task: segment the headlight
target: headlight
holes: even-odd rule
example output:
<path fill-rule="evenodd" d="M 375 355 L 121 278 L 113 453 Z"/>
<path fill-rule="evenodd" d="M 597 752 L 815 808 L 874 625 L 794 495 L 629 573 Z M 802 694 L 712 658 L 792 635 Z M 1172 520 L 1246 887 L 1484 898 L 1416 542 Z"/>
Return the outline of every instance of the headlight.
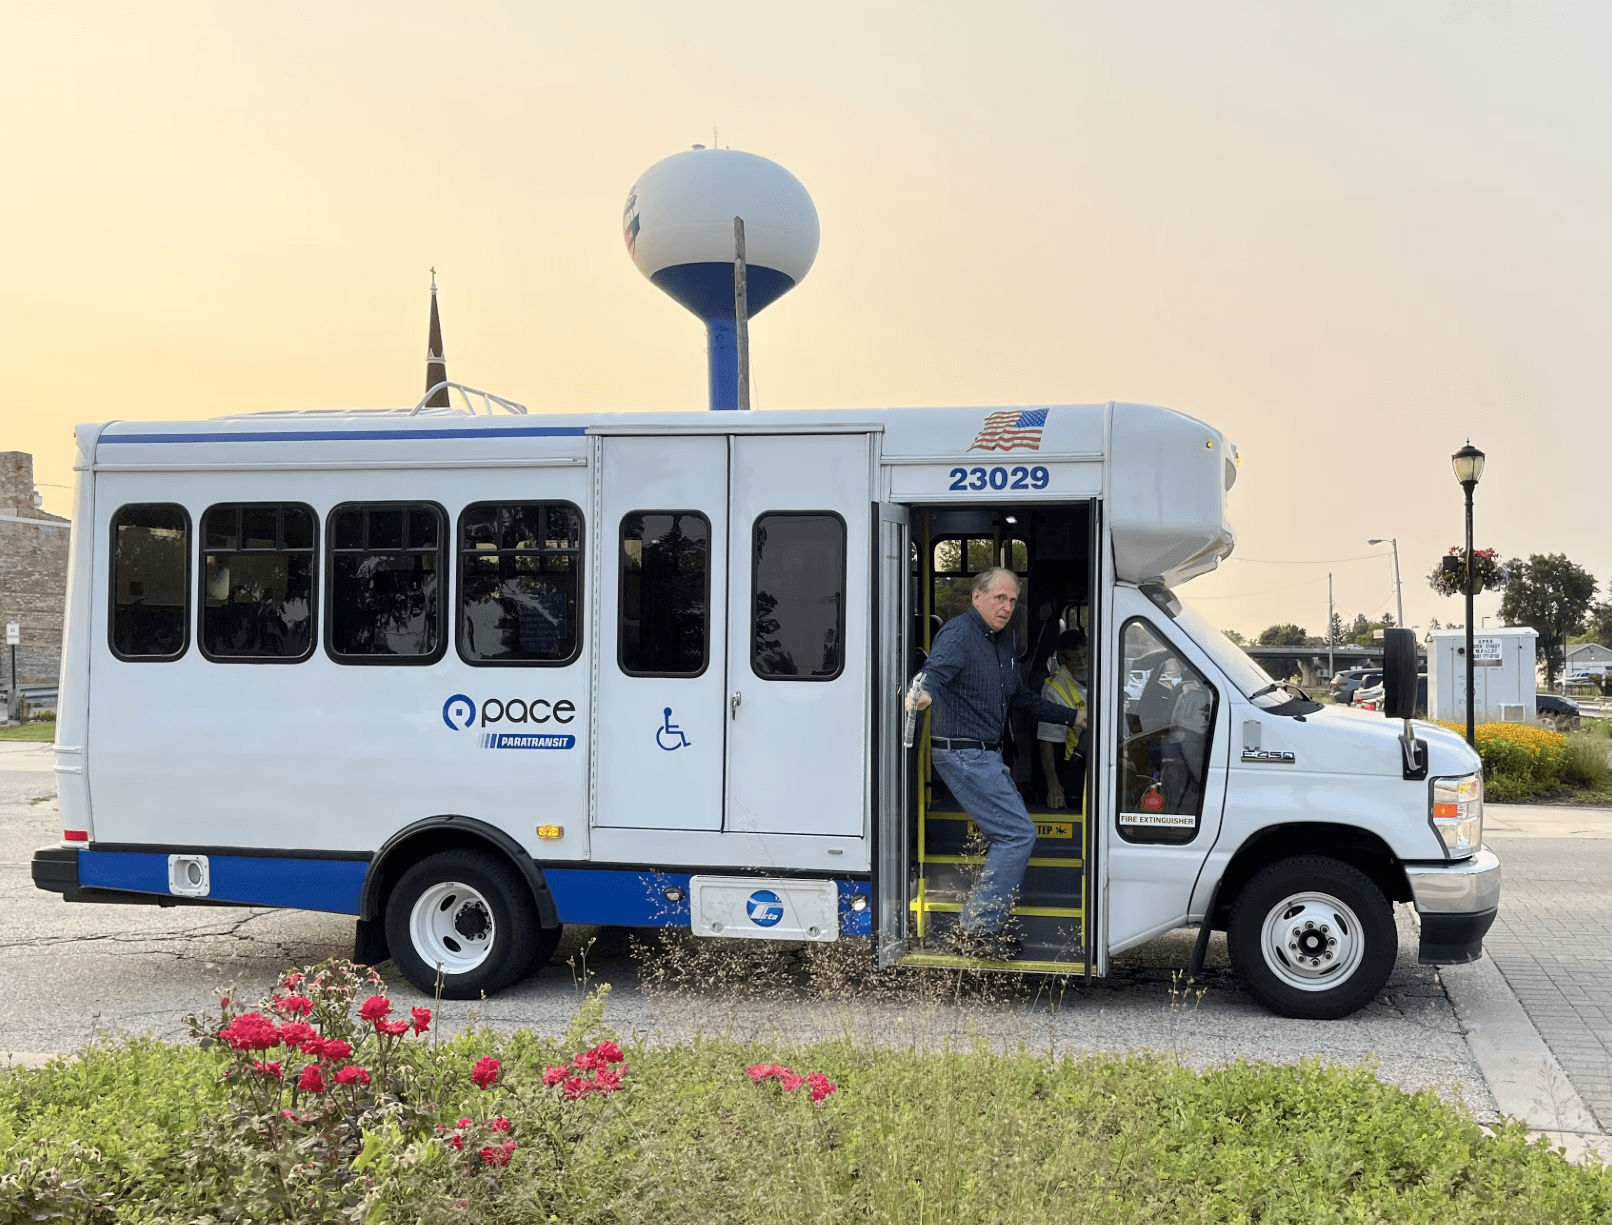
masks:
<path fill-rule="evenodd" d="M 1460 777 L 1434 779 L 1431 791 L 1431 823 L 1442 839 L 1450 859 L 1469 857 L 1480 848 L 1482 838 L 1483 790 L 1481 772 Z"/>

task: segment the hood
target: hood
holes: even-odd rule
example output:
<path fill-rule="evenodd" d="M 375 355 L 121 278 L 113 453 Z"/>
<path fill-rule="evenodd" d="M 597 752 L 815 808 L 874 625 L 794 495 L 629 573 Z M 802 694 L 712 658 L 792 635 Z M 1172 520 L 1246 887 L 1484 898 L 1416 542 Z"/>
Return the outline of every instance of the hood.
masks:
<path fill-rule="evenodd" d="M 1245 709 L 1243 720 L 1259 724 L 1259 749 L 1264 752 L 1293 753 L 1293 765 L 1301 770 L 1329 774 L 1402 776 L 1402 752 L 1399 741 L 1403 724 L 1374 712 L 1358 711 L 1346 706 L 1327 705 L 1305 717 L 1304 721 Z M 1481 770 L 1481 760 L 1459 735 L 1430 722 L 1413 720 L 1413 734 L 1428 744 L 1429 776 L 1459 775 Z M 1244 728 L 1244 743 L 1251 738 Z"/>

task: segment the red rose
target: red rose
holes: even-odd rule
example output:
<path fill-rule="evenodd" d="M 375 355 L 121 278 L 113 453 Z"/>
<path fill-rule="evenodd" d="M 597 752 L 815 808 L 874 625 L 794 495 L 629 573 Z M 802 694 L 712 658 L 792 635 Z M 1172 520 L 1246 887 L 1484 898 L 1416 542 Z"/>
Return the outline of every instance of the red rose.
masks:
<path fill-rule="evenodd" d="M 780 1072 L 779 1077 L 785 1091 L 792 1092 L 806 1083 L 805 1079 L 786 1067 Z"/>
<path fill-rule="evenodd" d="M 495 1132 L 506 1133 L 512 1131 L 512 1123 L 506 1117 L 500 1116 L 490 1121 L 488 1127 Z"/>
<path fill-rule="evenodd" d="M 337 1085 L 348 1085 L 355 1084 L 367 1085 L 371 1083 L 370 1073 L 365 1068 L 350 1064 L 343 1067 L 336 1072 L 334 1079 Z"/>
<path fill-rule="evenodd" d="M 416 1034 L 421 1034 L 428 1030 L 432 1020 L 432 1009 L 421 1007 L 413 1007 L 411 1011 L 413 1029 Z"/>
<path fill-rule="evenodd" d="M 385 1017 L 392 1011 L 390 1000 L 383 996 L 376 995 L 369 998 L 361 1005 L 359 1015 L 362 1020 L 372 1022 Z"/>
<path fill-rule="evenodd" d="M 304 1069 L 296 1084 L 300 1090 L 313 1094 L 323 1093 L 327 1087 L 322 1074 L 317 1064 L 309 1064 Z"/>
<path fill-rule="evenodd" d="M 806 1082 L 810 1089 L 811 1099 L 819 1102 L 837 1090 L 837 1085 L 833 1082 L 829 1081 L 825 1075 L 820 1073 L 813 1073 L 806 1078 Z"/>
<path fill-rule="evenodd" d="M 312 1000 L 306 996 L 298 995 L 287 995 L 278 999 L 275 1004 L 277 1010 L 284 1014 L 300 1016 L 306 1016 L 311 1013 L 313 1006 Z"/>
<path fill-rule="evenodd" d="M 604 1063 L 621 1063 L 624 1059 L 624 1054 L 616 1043 L 607 1040 L 599 1042 L 592 1050 Z"/>
<path fill-rule="evenodd" d="M 329 1038 L 304 1044 L 303 1049 L 304 1053 L 316 1055 L 325 1061 L 333 1061 L 350 1057 L 354 1051 L 351 1044 L 341 1039 Z"/>
<path fill-rule="evenodd" d="M 254 1071 L 261 1077 L 277 1079 L 282 1079 L 282 1065 L 280 1061 L 268 1062 L 253 1060 Z"/>
<path fill-rule="evenodd" d="M 279 1026 L 279 1039 L 288 1047 L 300 1048 L 305 1044 L 319 1040 L 318 1032 L 308 1023 L 300 1021 L 293 1021 Z"/>
<path fill-rule="evenodd" d="M 256 1011 L 235 1017 L 218 1035 L 234 1050 L 266 1050 L 280 1043 L 282 1039 L 280 1032 L 274 1024 Z"/>
<path fill-rule="evenodd" d="M 619 1070 L 613 1069 L 601 1069 L 596 1072 L 594 1078 L 594 1083 L 599 1092 L 607 1095 L 618 1090 L 623 1087 L 622 1077 L 627 1068 L 623 1065 Z"/>
<path fill-rule="evenodd" d="M 403 1035 L 409 1028 L 409 1023 L 402 1020 L 394 1021 L 378 1020 L 373 1023 L 378 1033 L 396 1037 Z"/>
<path fill-rule="evenodd" d="M 476 1086 L 484 1091 L 489 1089 L 498 1080 L 501 1065 L 499 1060 L 487 1056 L 481 1058 L 474 1066 L 472 1073 L 472 1079 Z"/>
<path fill-rule="evenodd" d="M 483 1161 L 490 1165 L 499 1166 L 507 1166 L 517 1146 L 515 1141 L 511 1140 L 499 1145 L 483 1147 L 480 1151 L 480 1155 Z"/>
<path fill-rule="evenodd" d="M 549 1087 L 560 1083 L 568 1077 L 570 1069 L 566 1066 L 546 1066 L 543 1075 L 543 1083 Z"/>
<path fill-rule="evenodd" d="M 452 1148 L 457 1151 L 462 1151 L 464 1146 L 464 1137 L 460 1134 L 456 1134 L 450 1138 L 449 1142 Z"/>
<path fill-rule="evenodd" d="M 751 1065 L 745 1069 L 747 1073 L 757 1084 L 778 1076 L 784 1069 L 775 1063 Z"/>
<path fill-rule="evenodd" d="M 582 1077 L 572 1077 L 565 1080 L 561 1086 L 563 1099 L 567 1101 L 576 1101 L 595 1091 L 597 1087 L 594 1082 Z"/>

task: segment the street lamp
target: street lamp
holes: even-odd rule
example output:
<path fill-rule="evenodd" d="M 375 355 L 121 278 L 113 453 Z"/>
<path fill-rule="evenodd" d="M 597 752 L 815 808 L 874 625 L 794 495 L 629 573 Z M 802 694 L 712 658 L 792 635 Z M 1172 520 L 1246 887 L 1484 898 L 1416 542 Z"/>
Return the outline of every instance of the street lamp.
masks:
<path fill-rule="evenodd" d="M 1484 467 L 1485 455 L 1468 441 L 1464 447 L 1452 455 L 1452 464 L 1456 479 L 1463 487 L 1465 498 L 1465 569 L 1466 737 L 1469 745 L 1475 749 L 1474 640 L 1473 613 L 1473 492 L 1480 480 Z"/>
<path fill-rule="evenodd" d="M 1376 538 L 1366 541 L 1368 545 L 1379 545 L 1383 543 L 1390 543 L 1393 550 L 1394 574 L 1396 595 L 1397 625 L 1403 628 L 1405 624 L 1402 599 L 1402 589 L 1397 551 L 1397 538 Z"/>

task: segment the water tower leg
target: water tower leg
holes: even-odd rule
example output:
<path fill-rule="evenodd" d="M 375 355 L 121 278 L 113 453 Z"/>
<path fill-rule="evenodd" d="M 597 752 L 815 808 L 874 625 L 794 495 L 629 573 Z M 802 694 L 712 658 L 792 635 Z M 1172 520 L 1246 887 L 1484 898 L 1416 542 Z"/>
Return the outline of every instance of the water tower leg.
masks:
<path fill-rule="evenodd" d="M 735 410 L 739 409 L 738 394 L 738 347 L 735 321 L 730 318 L 708 321 L 709 404 L 710 410 Z"/>

